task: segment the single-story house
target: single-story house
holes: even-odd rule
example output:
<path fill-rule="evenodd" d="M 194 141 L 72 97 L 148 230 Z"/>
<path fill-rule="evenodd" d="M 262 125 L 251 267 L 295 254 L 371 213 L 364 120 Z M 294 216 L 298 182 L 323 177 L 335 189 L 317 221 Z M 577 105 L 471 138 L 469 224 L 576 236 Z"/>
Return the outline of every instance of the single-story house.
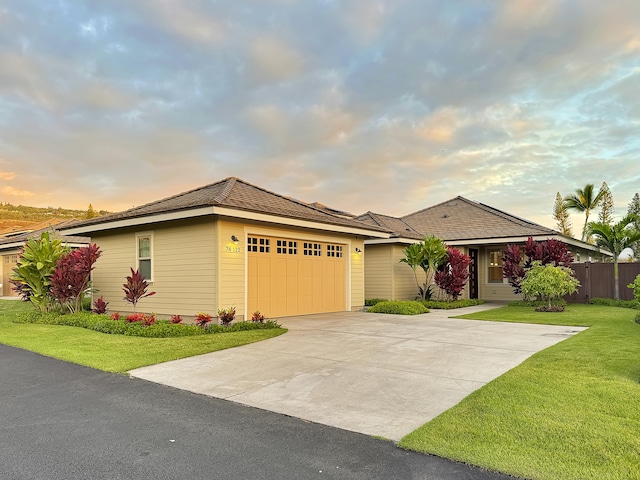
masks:
<path fill-rule="evenodd" d="M 131 312 L 131 305 L 124 300 L 122 286 L 131 268 L 140 270 L 156 294 L 140 301 L 139 310 L 166 316 L 174 314 L 193 316 L 200 312 L 216 314 L 218 309 L 236 307 L 238 319 L 250 318 L 253 311 L 259 311 L 269 318 L 314 313 L 357 310 L 363 307 L 365 298 L 364 239 L 388 238 L 391 232 L 385 228 L 353 219 L 350 215 L 321 206 L 306 203 L 274 193 L 231 176 L 218 182 L 122 212 L 81 221 L 64 229 L 64 235 L 88 235 L 103 251 L 93 273 L 93 286 L 108 304 L 109 311 Z"/>
<path fill-rule="evenodd" d="M 0 238 L 0 254 L 1 260 L 0 269 L 2 282 L 0 286 L 0 292 L 1 296 L 9 296 L 14 297 L 19 295 L 13 290 L 12 285 L 9 281 L 10 274 L 18 262 L 19 256 L 26 242 L 31 238 L 40 238 L 41 234 L 46 231 L 50 231 L 57 235 L 58 230 L 76 222 L 75 220 L 68 220 L 64 221 L 59 221 L 54 224 L 47 222 L 45 227 L 38 223 L 38 229 L 30 231 L 22 231 L 18 233 L 10 233 Z M 62 238 L 64 244 L 71 248 L 78 248 L 87 245 L 90 240 L 88 237 L 63 235 Z"/>
<path fill-rule="evenodd" d="M 470 277 L 462 298 L 480 298 L 484 300 L 514 300 L 520 298 L 513 294 L 512 288 L 502 276 L 502 252 L 508 244 L 523 244 L 530 237 L 537 241 L 555 239 L 564 242 L 573 253 L 576 262 L 601 261 L 606 254 L 593 245 L 562 235 L 556 231 L 483 204 L 459 196 L 439 204 L 398 218 L 369 212 L 355 218 L 371 225 L 387 229 L 393 232 L 389 238 L 370 238 L 365 241 L 365 298 L 383 298 L 397 300 L 414 299 L 418 292 L 414 273 L 408 265 L 400 262 L 405 248 L 429 235 L 433 235 L 444 240 L 447 245 L 454 247 L 471 257 Z"/>

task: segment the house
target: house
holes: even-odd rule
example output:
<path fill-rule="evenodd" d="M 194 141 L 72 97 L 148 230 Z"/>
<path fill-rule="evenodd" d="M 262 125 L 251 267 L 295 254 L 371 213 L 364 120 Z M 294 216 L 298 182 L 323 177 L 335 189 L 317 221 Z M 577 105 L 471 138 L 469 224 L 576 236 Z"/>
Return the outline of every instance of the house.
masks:
<path fill-rule="evenodd" d="M 76 220 L 68 220 L 64 221 L 57 221 L 54 225 L 47 222 L 43 224 L 38 224 L 39 229 L 23 231 L 19 233 L 13 233 L 0 237 L 0 254 L 1 260 L 0 267 L 2 282 L 0 286 L 0 292 L 1 296 L 14 297 L 19 296 L 13 289 L 9 281 L 10 275 L 17 263 L 20 254 L 26 242 L 31 238 L 40 238 L 41 234 L 46 231 L 51 231 L 57 235 L 58 230 L 76 222 Z M 90 241 L 89 237 L 62 235 L 63 243 L 71 248 L 78 248 L 87 245 Z"/>
<path fill-rule="evenodd" d="M 483 204 L 458 196 L 443 203 L 397 218 L 371 212 L 355 217 L 360 221 L 392 231 L 391 238 L 373 238 L 365 240 L 365 298 L 383 298 L 396 300 L 415 299 L 417 292 L 416 279 L 412 270 L 407 264 L 401 262 L 404 248 L 428 235 L 433 235 L 444 240 L 447 245 L 455 247 L 471 257 L 470 278 L 462 297 L 501 301 L 519 299 L 513 293 L 512 288 L 502 276 L 502 252 L 508 244 L 522 244 L 530 237 L 537 241 L 555 239 L 564 242 L 572 251 L 577 262 L 603 259 L 603 254 L 593 245 L 562 235 L 556 231 Z"/>
<path fill-rule="evenodd" d="M 292 315 L 362 309 L 365 300 L 364 239 L 386 239 L 392 234 L 388 229 L 353 219 L 350 215 L 318 205 L 309 204 L 274 193 L 231 176 L 215 183 L 121 212 L 82 221 L 64 229 L 65 235 L 88 235 L 103 251 L 93 273 L 93 285 L 108 304 L 111 311 L 131 312 L 131 307 L 123 298 L 122 286 L 131 268 L 140 270 L 156 294 L 141 301 L 139 308 L 163 316 L 175 314 L 193 316 L 200 311 L 215 314 L 219 308 L 237 307 L 237 319 L 248 318 L 257 310 L 271 318 Z"/>

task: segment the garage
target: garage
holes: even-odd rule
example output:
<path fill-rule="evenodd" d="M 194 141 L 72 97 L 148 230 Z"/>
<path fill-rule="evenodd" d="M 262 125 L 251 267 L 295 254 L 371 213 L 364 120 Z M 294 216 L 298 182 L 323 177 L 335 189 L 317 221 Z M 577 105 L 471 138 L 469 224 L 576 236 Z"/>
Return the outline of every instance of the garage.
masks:
<path fill-rule="evenodd" d="M 347 309 L 347 245 L 310 240 L 251 235 L 247 239 L 247 308 L 249 316 L 253 311 L 259 311 L 269 318 L 277 317 L 343 311 Z"/>

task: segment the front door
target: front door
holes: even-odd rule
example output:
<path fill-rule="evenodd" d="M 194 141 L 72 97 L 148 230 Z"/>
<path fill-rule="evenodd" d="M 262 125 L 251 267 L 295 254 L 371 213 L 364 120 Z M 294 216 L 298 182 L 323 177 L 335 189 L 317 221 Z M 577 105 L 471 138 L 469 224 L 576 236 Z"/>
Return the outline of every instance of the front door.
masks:
<path fill-rule="evenodd" d="M 469 267 L 469 271 L 470 275 L 468 285 L 469 283 L 469 298 L 473 299 L 477 299 L 479 294 L 478 289 L 478 249 L 469 249 L 469 256 L 471 260 Z"/>

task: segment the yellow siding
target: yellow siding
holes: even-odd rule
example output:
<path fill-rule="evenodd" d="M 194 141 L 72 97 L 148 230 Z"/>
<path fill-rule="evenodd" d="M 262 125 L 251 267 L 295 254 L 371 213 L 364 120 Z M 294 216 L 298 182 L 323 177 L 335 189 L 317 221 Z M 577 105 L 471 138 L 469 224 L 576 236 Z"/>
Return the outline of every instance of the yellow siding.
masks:
<path fill-rule="evenodd" d="M 367 245 L 364 255 L 364 261 L 365 269 L 364 273 L 365 295 L 366 299 L 381 298 L 391 300 L 393 296 L 392 287 L 392 273 L 393 269 L 391 264 L 392 246 L 386 244 L 381 245 Z M 404 266 L 410 270 L 408 266 Z"/>
<path fill-rule="evenodd" d="M 496 246 L 479 247 L 478 272 L 478 276 L 479 298 L 486 301 L 507 301 L 520 300 L 522 297 L 513 293 L 513 288 L 508 284 L 506 279 L 503 279 L 502 283 L 489 283 L 488 279 L 489 277 L 488 269 L 489 261 L 489 250 L 500 249 L 506 248 L 506 245 L 494 245 Z"/>
<path fill-rule="evenodd" d="M 357 238 L 352 241 L 349 255 L 351 259 L 351 311 L 360 310 L 364 307 L 365 293 L 365 259 L 366 254 L 363 239 Z M 355 252 L 356 247 L 363 253 L 359 254 Z"/>
<path fill-rule="evenodd" d="M 130 274 L 130 267 L 136 268 L 136 232 L 144 232 L 153 233 L 153 281 L 149 289 L 157 293 L 153 296 L 142 299 L 138 306 L 138 311 L 154 312 L 162 316 L 174 314 L 192 316 L 201 311 L 208 312 L 213 314 L 217 313 L 215 268 L 216 264 L 216 230 L 214 221 L 190 221 L 171 222 L 147 226 L 139 229 L 129 229 L 115 233 L 105 234 L 95 233 L 91 240 L 99 245 L 103 253 L 97 263 L 93 276 L 93 284 L 98 290 L 95 296 L 102 295 L 109 304 L 109 311 L 132 312 L 132 306 L 124 300 L 122 288 L 126 276 Z"/>
<path fill-rule="evenodd" d="M 393 288 L 392 300 L 414 300 L 419 293 L 419 290 L 416 281 L 416 276 L 409 265 L 399 261 L 404 257 L 403 250 L 407 247 L 404 245 L 392 245 L 392 256 Z M 416 273 L 420 282 L 424 284 L 424 272 L 419 267 Z"/>
<path fill-rule="evenodd" d="M 235 307 L 238 320 L 246 318 L 245 306 L 246 238 L 244 234 L 244 224 L 221 219 L 218 223 L 218 253 L 220 260 L 218 275 L 219 294 L 218 299 L 219 308 L 226 308 Z M 231 239 L 233 234 L 240 240 L 235 244 Z"/>

